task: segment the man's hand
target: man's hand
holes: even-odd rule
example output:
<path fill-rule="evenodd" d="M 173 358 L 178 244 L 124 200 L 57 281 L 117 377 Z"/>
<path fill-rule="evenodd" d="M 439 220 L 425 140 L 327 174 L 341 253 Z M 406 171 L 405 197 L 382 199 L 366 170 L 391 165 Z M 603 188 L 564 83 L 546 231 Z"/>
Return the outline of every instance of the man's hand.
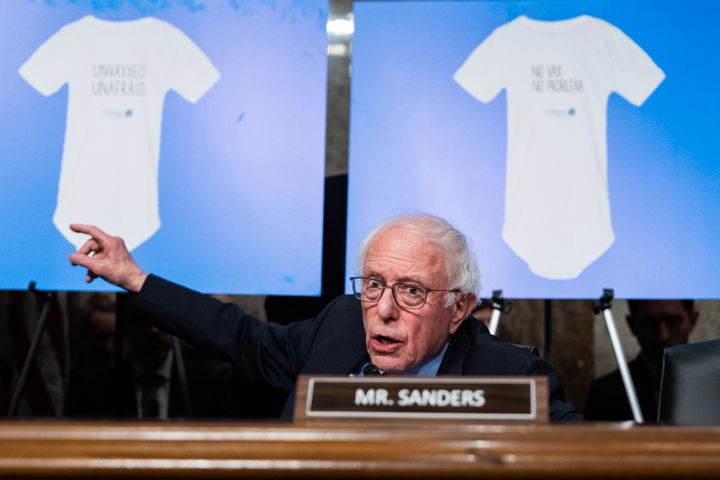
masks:
<path fill-rule="evenodd" d="M 77 224 L 71 224 L 70 227 L 73 231 L 90 235 L 90 239 L 74 253 L 69 256 L 70 262 L 74 265 L 80 265 L 87 268 L 86 282 L 90 282 L 98 277 L 132 292 L 139 292 L 148 275 L 141 270 L 128 251 L 122 238 L 110 236 L 100 229 L 94 226 Z"/>

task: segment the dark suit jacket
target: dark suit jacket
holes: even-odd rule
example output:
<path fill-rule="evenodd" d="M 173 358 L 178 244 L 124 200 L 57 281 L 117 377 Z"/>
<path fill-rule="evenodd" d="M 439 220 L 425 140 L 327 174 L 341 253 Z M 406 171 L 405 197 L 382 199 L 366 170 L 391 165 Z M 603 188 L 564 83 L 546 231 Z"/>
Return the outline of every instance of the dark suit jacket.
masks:
<path fill-rule="evenodd" d="M 222 303 L 206 296 L 151 275 L 146 281 L 136 300 L 135 308 L 157 325 L 204 348 L 220 352 L 232 362 L 245 378 L 251 381 L 261 381 L 289 392 L 282 416 L 290 419 L 293 412 L 295 383 L 299 374 L 336 374 L 347 375 L 369 359 L 365 346 L 365 339 L 360 302 L 352 296 L 341 296 L 330 303 L 316 318 L 285 326 L 261 321 L 249 315 L 236 305 Z M 565 398 L 562 386 L 551 366 L 520 348 L 497 340 L 481 322 L 470 320 L 464 322 L 450 340 L 448 348 L 438 371 L 438 375 L 547 375 L 549 379 L 551 420 L 578 420 L 580 416 Z"/>
<path fill-rule="evenodd" d="M 584 412 L 586 420 L 597 421 L 614 421 L 633 420 L 633 416 L 619 369 L 593 381 L 589 389 Z M 648 423 L 653 423 L 657 421 L 658 402 L 655 391 L 658 385 L 659 379 L 654 379 L 645 361 L 639 355 L 628 364 L 629 369 L 637 395 L 644 421 Z"/>

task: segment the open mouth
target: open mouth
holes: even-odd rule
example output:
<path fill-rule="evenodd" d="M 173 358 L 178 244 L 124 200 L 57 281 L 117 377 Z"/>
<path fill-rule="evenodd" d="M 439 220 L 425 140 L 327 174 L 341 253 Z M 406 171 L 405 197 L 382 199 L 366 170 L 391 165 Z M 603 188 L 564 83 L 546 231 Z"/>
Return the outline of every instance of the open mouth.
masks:
<path fill-rule="evenodd" d="M 381 353 L 390 353 L 396 350 L 400 347 L 402 343 L 400 340 L 390 337 L 382 335 L 376 335 L 372 337 L 371 343 L 374 350 Z"/>
<path fill-rule="evenodd" d="M 390 344 L 399 343 L 399 341 L 390 337 L 388 337 L 380 335 L 375 337 L 380 343 L 385 344 Z"/>

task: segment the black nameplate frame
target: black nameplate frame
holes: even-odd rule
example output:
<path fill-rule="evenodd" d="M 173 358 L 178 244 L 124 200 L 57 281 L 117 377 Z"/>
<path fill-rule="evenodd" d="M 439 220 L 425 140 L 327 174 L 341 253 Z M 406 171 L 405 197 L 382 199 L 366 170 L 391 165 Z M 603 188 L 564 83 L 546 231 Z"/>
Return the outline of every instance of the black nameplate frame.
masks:
<path fill-rule="evenodd" d="M 485 422 L 507 422 L 548 423 L 547 377 L 431 377 L 379 376 L 368 377 L 304 376 L 299 377 L 294 420 L 301 422 L 332 420 L 376 419 L 381 420 L 455 420 Z"/>

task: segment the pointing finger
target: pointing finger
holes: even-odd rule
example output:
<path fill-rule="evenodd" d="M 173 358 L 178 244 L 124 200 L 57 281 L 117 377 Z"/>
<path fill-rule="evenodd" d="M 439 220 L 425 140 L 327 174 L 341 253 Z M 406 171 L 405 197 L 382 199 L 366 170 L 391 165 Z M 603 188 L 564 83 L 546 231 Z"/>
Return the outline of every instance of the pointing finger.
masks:
<path fill-rule="evenodd" d="M 109 242 L 111 237 L 101 229 L 95 226 L 90 225 L 78 224 L 70 224 L 70 227 L 74 232 L 88 234 L 98 242 L 101 246 Z"/>

